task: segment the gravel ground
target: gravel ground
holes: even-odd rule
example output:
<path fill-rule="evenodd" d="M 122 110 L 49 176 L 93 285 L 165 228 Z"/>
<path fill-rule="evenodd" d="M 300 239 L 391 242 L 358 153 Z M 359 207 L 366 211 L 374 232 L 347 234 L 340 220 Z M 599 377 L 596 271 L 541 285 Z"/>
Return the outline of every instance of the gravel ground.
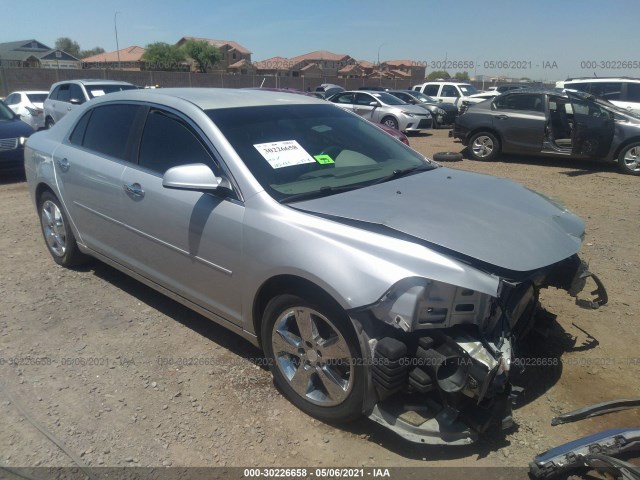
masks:
<path fill-rule="evenodd" d="M 547 335 L 538 333 L 531 338 L 529 354 L 554 359 L 552 366 L 530 366 L 518 381 L 528 387 L 514 414 L 517 427 L 506 435 L 491 434 L 478 444 L 461 448 L 420 446 L 406 442 L 366 419 L 338 429 L 309 418 L 286 401 L 275 389 L 258 350 L 235 335 L 98 261 L 73 271 L 56 267 L 46 250 L 23 177 L 3 176 L 0 180 L 0 216 L 3 228 L 0 262 L 0 466 L 71 466 L 75 462 L 36 427 L 51 433 L 73 455 L 87 466 L 514 466 L 525 467 L 534 454 L 577 437 L 608 428 L 640 425 L 638 409 L 551 428 L 550 420 L 555 414 L 605 400 L 638 396 L 640 388 L 639 312 L 634 285 L 640 284 L 640 249 L 636 248 L 640 216 L 640 178 L 618 174 L 614 167 L 588 163 L 505 156 L 493 164 L 466 160 L 450 163 L 449 167 L 511 178 L 562 202 L 586 220 L 588 229 L 582 255 L 607 286 L 610 304 L 598 310 L 582 310 L 564 293 L 549 289 L 541 294 Z M 413 147 L 428 156 L 440 151 L 462 151 L 462 146 L 447 137 L 448 129 L 409 137 Z M 166 356 L 198 359 L 195 365 L 166 365 Z"/>

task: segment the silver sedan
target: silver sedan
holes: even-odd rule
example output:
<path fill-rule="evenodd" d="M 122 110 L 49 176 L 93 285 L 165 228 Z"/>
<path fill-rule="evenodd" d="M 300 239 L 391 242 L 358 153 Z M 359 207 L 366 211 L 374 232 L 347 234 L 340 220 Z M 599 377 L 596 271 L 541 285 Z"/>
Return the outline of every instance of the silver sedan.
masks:
<path fill-rule="evenodd" d="M 563 207 L 507 180 L 439 167 L 363 119 L 322 100 L 284 93 L 217 89 L 164 89 L 115 93 L 93 100 L 65 116 L 53 129 L 32 135 L 25 150 L 25 166 L 31 198 L 36 205 L 48 251 L 56 263 L 69 268 L 94 256 L 232 330 L 263 349 L 278 387 L 302 411 L 328 422 L 343 422 L 365 415 L 411 441 L 436 444 L 467 444 L 496 421 L 508 426 L 511 364 L 535 319 L 539 289 L 552 285 L 577 295 L 588 280 L 597 282 L 595 306 L 607 302 L 604 288 L 577 255 L 584 233 L 584 222 Z"/>

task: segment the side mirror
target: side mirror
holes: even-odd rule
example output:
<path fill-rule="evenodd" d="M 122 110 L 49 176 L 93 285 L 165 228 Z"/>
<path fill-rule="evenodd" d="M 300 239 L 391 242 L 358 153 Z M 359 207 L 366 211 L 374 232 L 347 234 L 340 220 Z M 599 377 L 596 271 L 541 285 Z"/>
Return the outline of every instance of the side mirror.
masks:
<path fill-rule="evenodd" d="M 163 176 L 162 187 L 174 189 L 194 191 L 207 192 L 224 191 L 222 190 L 233 191 L 229 181 L 222 177 L 217 177 L 207 165 L 199 163 L 197 164 L 190 164 L 173 167 L 167 170 Z"/>
<path fill-rule="evenodd" d="M 76 98 L 71 98 L 70 101 L 70 103 L 74 105 L 78 105 L 82 103 L 80 99 Z"/>
<path fill-rule="evenodd" d="M 379 106 L 378 102 L 374 101 L 373 101 L 369 103 L 369 106 L 375 107 Z"/>

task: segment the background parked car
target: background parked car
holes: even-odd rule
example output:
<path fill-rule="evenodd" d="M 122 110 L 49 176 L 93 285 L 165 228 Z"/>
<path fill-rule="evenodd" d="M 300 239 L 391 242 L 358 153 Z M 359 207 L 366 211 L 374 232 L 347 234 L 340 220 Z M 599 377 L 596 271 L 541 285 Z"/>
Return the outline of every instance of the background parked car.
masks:
<path fill-rule="evenodd" d="M 14 170 L 22 169 L 24 164 L 24 145 L 27 139 L 34 131 L 32 127 L 20 119 L 20 117 L 9 108 L 4 102 L 0 101 L 0 169 L 5 170 Z"/>
<path fill-rule="evenodd" d="M 322 84 L 316 88 L 314 92 L 318 98 L 328 99 L 328 98 L 337 93 L 345 91 L 343 87 L 338 85 L 325 83 L 327 84 Z"/>
<path fill-rule="evenodd" d="M 458 114 L 458 110 L 456 106 L 450 104 L 439 102 L 432 98 L 420 92 L 411 90 L 390 90 L 389 93 L 410 104 L 419 106 L 429 111 L 432 118 L 432 128 L 436 129 L 446 125 L 453 125 L 455 119 Z"/>
<path fill-rule="evenodd" d="M 462 101 L 479 92 L 473 85 L 466 83 L 461 83 L 442 81 L 435 82 L 427 82 L 413 87 L 412 90 L 418 91 L 435 99 L 440 102 L 453 104 L 459 107 L 462 105 Z"/>
<path fill-rule="evenodd" d="M 451 135 L 461 140 L 463 144 L 468 146 L 469 155 L 475 160 L 493 160 L 500 152 L 616 162 L 624 173 L 640 176 L 640 115 L 625 110 L 597 97 L 580 92 L 563 92 L 547 89 L 518 89 L 501 95 L 492 100 L 470 106 L 466 112 L 458 117 Z"/>
<path fill-rule="evenodd" d="M 5 104 L 25 122 L 31 126 L 35 131 L 44 127 L 43 101 L 48 97 L 48 91 L 17 91 L 9 94 L 5 100 Z"/>
<path fill-rule="evenodd" d="M 402 131 L 418 131 L 431 128 L 431 116 L 429 112 L 418 106 L 410 105 L 396 97 L 386 92 L 352 91 L 346 91 L 334 95 L 328 100 L 347 110 L 355 113 L 375 123 L 380 123 L 392 128 Z"/>
<path fill-rule="evenodd" d="M 104 80 L 97 79 L 95 80 L 72 80 L 59 82 L 52 85 L 50 92 L 44 103 L 45 128 L 50 128 L 64 116 L 78 105 L 80 105 L 94 98 L 113 92 L 139 88 L 136 86 L 127 82 Z"/>
<path fill-rule="evenodd" d="M 556 82 L 556 88 L 575 90 L 584 92 L 601 97 L 622 108 L 632 110 L 637 113 L 640 113 L 640 79 L 635 78 L 613 77 L 599 77 L 597 78 L 570 78 L 564 81 Z"/>

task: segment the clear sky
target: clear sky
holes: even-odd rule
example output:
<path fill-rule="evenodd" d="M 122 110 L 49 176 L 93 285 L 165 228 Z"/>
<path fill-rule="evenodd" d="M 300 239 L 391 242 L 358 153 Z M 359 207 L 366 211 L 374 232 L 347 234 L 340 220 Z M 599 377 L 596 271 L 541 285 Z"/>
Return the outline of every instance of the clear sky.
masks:
<path fill-rule="evenodd" d="M 120 47 L 135 45 L 143 46 L 156 41 L 174 43 L 183 36 L 235 40 L 253 52 L 252 60 L 261 60 L 274 56 L 290 57 L 316 50 L 327 50 L 374 62 L 389 59 L 407 59 L 425 63 L 428 72 L 434 70 L 446 59 L 449 73 L 466 70 L 471 74 L 501 75 L 546 80 L 564 79 L 568 76 L 617 75 L 640 76 L 640 0 L 486 0 L 482 1 L 390 0 L 225 0 L 99 0 L 74 1 L 70 0 L 0 0 L 0 11 L 4 12 L 0 36 L 0 42 L 34 38 L 52 47 L 58 37 L 67 36 L 78 42 L 83 50 L 99 46 L 108 51 L 116 50 L 113 16 L 117 10 L 117 27 Z"/>

